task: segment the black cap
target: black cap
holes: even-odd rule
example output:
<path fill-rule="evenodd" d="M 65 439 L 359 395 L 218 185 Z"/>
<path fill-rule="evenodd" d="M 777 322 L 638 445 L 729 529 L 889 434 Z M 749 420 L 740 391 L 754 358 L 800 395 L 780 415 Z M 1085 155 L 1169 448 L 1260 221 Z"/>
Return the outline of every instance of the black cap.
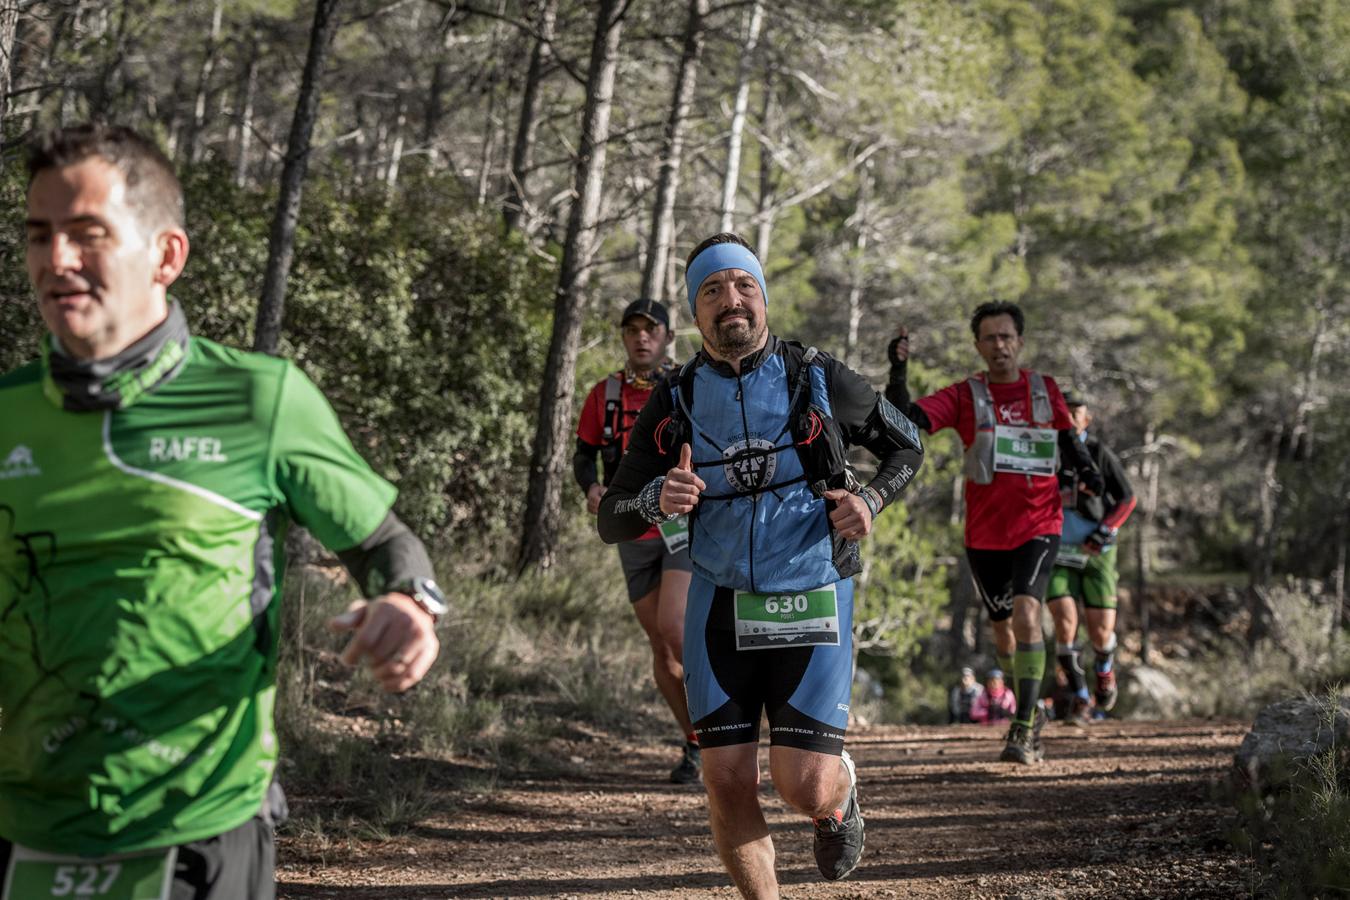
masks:
<path fill-rule="evenodd" d="M 1071 389 L 1064 393 L 1065 405 L 1071 408 L 1085 406 L 1089 404 L 1084 394 L 1074 389 Z"/>
<path fill-rule="evenodd" d="M 656 324 L 669 328 L 669 316 L 666 307 L 660 302 L 649 299 L 639 299 L 632 302 L 624 309 L 620 325 L 626 324 L 633 316 L 644 316 Z"/>

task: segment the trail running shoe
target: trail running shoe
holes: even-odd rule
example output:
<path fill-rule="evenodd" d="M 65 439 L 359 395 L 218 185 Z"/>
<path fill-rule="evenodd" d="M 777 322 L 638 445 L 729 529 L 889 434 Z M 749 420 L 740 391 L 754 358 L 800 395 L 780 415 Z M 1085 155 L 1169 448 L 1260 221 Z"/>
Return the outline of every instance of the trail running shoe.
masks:
<path fill-rule="evenodd" d="M 1013 762 L 1030 765 L 1040 761 L 1043 757 L 1043 748 L 1041 742 L 1041 731 L 1045 718 L 1038 709 L 1033 713 L 1033 724 L 1029 726 L 1014 721 L 1010 726 L 1005 745 L 1000 757 L 1000 761 Z"/>
<path fill-rule="evenodd" d="M 841 758 L 850 776 L 850 788 L 843 809 L 837 809 L 831 816 L 813 820 L 815 830 L 814 841 L 814 853 L 818 868 L 824 878 L 831 881 L 843 879 L 855 870 L 862 856 L 864 845 L 864 823 L 857 800 L 855 765 L 845 750 Z"/>
<path fill-rule="evenodd" d="M 1066 685 L 1056 685 L 1051 694 L 1048 712 L 1052 712 L 1054 720 L 1061 721 L 1069 721 L 1073 715 L 1075 695 L 1070 691 Z"/>
<path fill-rule="evenodd" d="M 670 782 L 676 784 L 693 784 L 699 782 L 701 777 L 701 752 L 698 744 L 686 743 L 683 749 L 681 760 L 671 771 L 669 777 Z"/>
<path fill-rule="evenodd" d="M 1097 707 L 1103 711 L 1110 711 L 1117 702 L 1118 694 L 1115 672 L 1114 670 L 1103 673 L 1097 673 L 1096 694 Z"/>
<path fill-rule="evenodd" d="M 1075 725 L 1083 725 L 1091 721 L 1092 708 L 1092 701 L 1087 697 L 1073 696 L 1066 724 Z"/>

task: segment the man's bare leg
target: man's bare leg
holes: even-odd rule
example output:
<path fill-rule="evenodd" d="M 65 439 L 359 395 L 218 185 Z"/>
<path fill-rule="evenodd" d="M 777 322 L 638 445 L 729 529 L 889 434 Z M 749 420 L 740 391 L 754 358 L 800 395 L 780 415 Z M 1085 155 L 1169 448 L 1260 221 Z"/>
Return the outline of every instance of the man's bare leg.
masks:
<path fill-rule="evenodd" d="M 758 742 L 721 747 L 708 747 L 703 750 L 704 782 L 709 800 L 709 816 L 714 842 L 724 866 L 743 896 L 757 900 L 776 900 L 779 895 L 774 867 L 775 857 L 773 846 L 758 798 Z"/>

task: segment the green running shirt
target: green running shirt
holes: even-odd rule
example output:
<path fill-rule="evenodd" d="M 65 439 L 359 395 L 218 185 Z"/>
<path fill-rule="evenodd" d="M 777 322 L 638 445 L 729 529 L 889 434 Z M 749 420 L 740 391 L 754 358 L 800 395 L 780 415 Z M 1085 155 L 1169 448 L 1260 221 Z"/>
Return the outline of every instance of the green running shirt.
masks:
<path fill-rule="evenodd" d="M 280 583 L 286 527 L 299 522 L 332 551 L 360 544 L 385 518 L 397 493 L 358 456 L 322 393 L 293 364 L 193 337 L 178 376 L 128 407 L 110 412 L 63 411 L 39 360 L 0 377 L 0 837 L 37 850 L 94 856 L 186 843 L 233 829 L 258 813 L 279 755 L 273 720 Z"/>

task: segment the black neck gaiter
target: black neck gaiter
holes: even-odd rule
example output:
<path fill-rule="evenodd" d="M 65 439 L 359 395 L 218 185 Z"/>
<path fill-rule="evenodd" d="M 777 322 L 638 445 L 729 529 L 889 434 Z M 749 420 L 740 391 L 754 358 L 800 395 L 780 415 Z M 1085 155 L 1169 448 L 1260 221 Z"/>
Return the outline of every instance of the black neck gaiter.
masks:
<path fill-rule="evenodd" d="M 113 357 L 97 360 L 78 360 L 55 348 L 51 334 L 45 337 L 41 345 L 46 391 L 50 399 L 68 411 L 122 410 L 177 375 L 186 359 L 189 333 L 185 317 L 177 301 L 172 301 L 167 318 L 141 339 Z"/>

